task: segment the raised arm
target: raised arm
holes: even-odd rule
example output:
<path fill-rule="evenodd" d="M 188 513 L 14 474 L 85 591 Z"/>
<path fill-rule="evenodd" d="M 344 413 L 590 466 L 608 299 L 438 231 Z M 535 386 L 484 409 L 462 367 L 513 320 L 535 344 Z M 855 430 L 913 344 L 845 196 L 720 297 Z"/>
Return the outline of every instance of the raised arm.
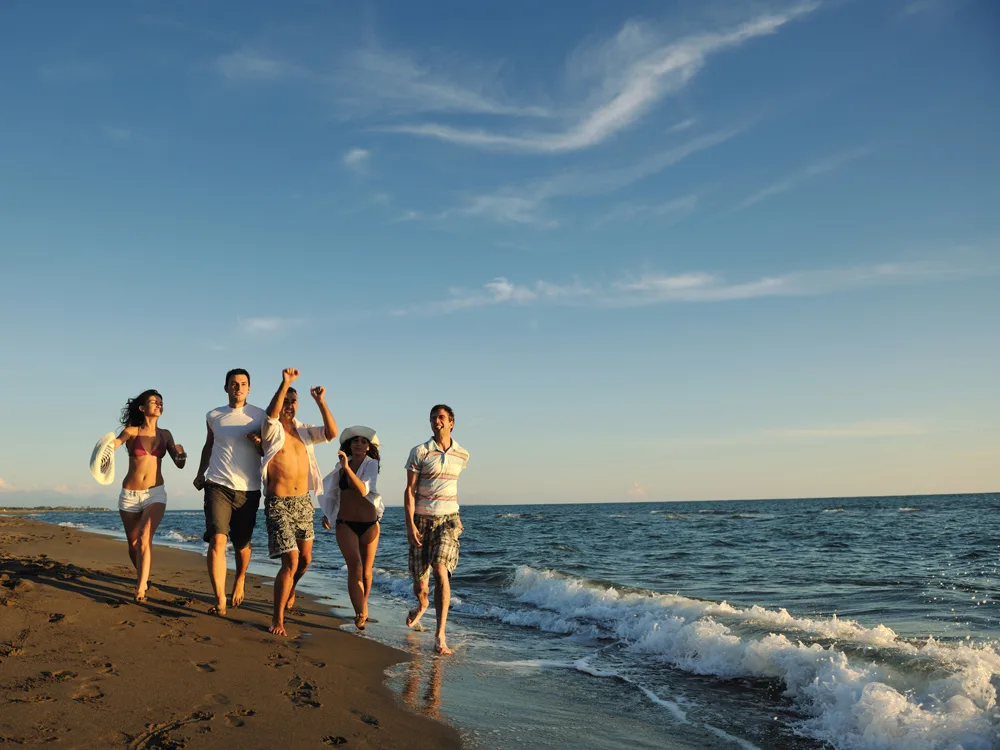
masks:
<path fill-rule="evenodd" d="M 336 422 L 325 401 L 325 388 L 322 386 L 317 386 L 310 389 L 310 393 L 316 402 L 322 416 L 327 441 L 331 441 L 338 435 L 338 428 Z"/>
<path fill-rule="evenodd" d="M 211 456 L 214 443 L 214 436 L 211 428 L 206 421 L 207 434 L 206 441 L 203 448 L 200 461 L 198 472 L 193 482 L 194 487 L 198 490 L 204 489 L 205 481 L 205 475 Z"/>
<path fill-rule="evenodd" d="M 365 482 L 361 480 L 350 466 L 349 460 L 347 454 L 342 450 L 338 452 L 338 458 L 341 464 L 342 470 L 346 475 L 351 484 L 363 497 L 368 494 L 369 489 Z"/>
<path fill-rule="evenodd" d="M 172 434 L 169 430 L 164 430 L 166 443 L 166 448 L 167 452 L 171 457 L 178 469 L 183 469 L 186 463 L 187 455 L 182 446 L 175 443 Z"/>
<path fill-rule="evenodd" d="M 299 370 L 295 368 L 287 368 L 282 371 L 282 382 L 272 398 L 267 410 L 267 414 L 270 419 L 278 419 L 286 396 L 291 383 L 299 377 Z"/>
<path fill-rule="evenodd" d="M 404 515 L 407 526 L 407 534 L 410 544 L 418 547 L 422 546 L 422 542 L 421 535 L 417 528 L 414 520 L 416 487 L 419 476 L 417 471 L 407 470 L 407 481 L 404 493 Z"/>

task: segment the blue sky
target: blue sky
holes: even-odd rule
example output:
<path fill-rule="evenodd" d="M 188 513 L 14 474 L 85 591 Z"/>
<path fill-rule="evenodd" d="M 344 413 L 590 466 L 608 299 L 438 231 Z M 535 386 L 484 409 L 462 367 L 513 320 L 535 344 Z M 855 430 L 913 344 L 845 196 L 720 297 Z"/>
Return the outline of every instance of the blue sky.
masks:
<path fill-rule="evenodd" d="M 285 366 L 299 366 L 306 384 L 324 384 L 340 426 L 369 423 L 383 436 L 382 491 L 390 505 L 401 501 L 406 453 L 429 435 L 427 410 L 441 400 L 457 409 L 456 437 L 473 455 L 460 489 L 464 503 L 678 500 L 993 491 L 1000 486 L 1000 434 L 995 413 L 1000 351 L 1000 11 L 987 0 L 768 2 L 245 3 L 135 2 L 12 3 L 0 10 L 0 251 L 3 255 L 0 377 L 7 428 L 0 437 L 0 504 L 115 502 L 115 490 L 96 486 L 85 468 L 90 449 L 128 397 L 153 386 L 164 394 L 163 422 L 193 455 L 202 447 L 205 411 L 224 402 L 223 373 L 232 366 L 251 370 L 251 401 L 265 406 Z M 199 507 L 191 469 L 165 471 L 172 507 Z M 333 467 L 334 450 L 319 449 L 321 465 Z M 304 402 L 301 417 L 318 420 L 314 405 Z"/>

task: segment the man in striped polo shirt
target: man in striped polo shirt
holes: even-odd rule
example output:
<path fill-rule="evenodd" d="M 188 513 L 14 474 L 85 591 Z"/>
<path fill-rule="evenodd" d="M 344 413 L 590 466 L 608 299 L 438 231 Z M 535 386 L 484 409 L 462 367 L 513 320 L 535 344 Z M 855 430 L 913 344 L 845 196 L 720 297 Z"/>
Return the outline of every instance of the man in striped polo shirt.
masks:
<path fill-rule="evenodd" d="M 463 530 L 459 512 L 457 485 L 458 476 L 467 464 L 469 454 L 450 436 L 454 425 L 454 411 L 448 405 L 440 404 L 431 408 L 430 421 L 433 433 L 432 439 L 412 449 L 406 464 L 407 476 L 404 505 L 409 545 L 408 566 L 418 604 L 408 612 L 406 625 L 420 631 L 420 620 L 429 605 L 429 579 L 432 571 L 435 579 L 435 605 L 437 620 L 435 651 L 441 654 L 453 654 L 446 642 L 445 631 L 450 600 L 450 577 L 457 565 L 459 553 L 459 537 Z"/>

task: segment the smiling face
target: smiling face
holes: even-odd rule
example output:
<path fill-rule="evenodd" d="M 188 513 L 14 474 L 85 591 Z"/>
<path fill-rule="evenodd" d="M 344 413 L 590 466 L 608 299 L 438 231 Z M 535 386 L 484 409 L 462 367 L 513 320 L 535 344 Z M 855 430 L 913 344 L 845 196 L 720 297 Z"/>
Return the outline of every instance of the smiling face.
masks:
<path fill-rule="evenodd" d="M 153 395 L 153 396 L 148 397 L 145 403 L 139 407 L 140 411 L 147 417 L 153 418 L 161 416 L 163 412 L 163 402 L 160 396 Z"/>
<path fill-rule="evenodd" d="M 250 391 L 250 386 L 248 377 L 241 374 L 234 374 L 228 379 L 225 389 L 229 397 L 229 405 L 233 408 L 239 408 L 245 405 L 246 399 Z"/>
<path fill-rule="evenodd" d="M 284 399 L 281 411 L 281 415 L 283 419 L 292 420 L 295 418 L 297 412 L 298 402 L 298 394 L 290 388 Z"/>
<path fill-rule="evenodd" d="M 356 436 L 350 441 L 349 451 L 351 458 L 355 460 L 362 460 L 368 453 L 370 445 L 369 440 L 362 436 Z"/>
<path fill-rule="evenodd" d="M 430 419 L 430 424 L 436 441 L 440 443 L 441 439 L 446 439 L 450 437 L 450 433 L 454 426 L 454 419 L 445 408 L 438 408 L 431 412 Z"/>

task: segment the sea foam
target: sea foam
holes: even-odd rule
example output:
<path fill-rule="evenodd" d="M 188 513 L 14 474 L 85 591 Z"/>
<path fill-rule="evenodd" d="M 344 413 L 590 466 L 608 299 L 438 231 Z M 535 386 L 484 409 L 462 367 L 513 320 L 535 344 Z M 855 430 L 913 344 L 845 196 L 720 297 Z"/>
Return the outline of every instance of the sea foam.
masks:
<path fill-rule="evenodd" d="M 796 618 L 783 609 L 774 611 L 756 605 L 743 610 L 732 605 L 650 592 L 628 592 L 548 571 L 522 566 L 517 569 L 506 589 L 518 602 L 534 608 L 470 607 L 467 613 L 556 633 L 618 640 L 630 656 L 641 663 L 654 659 L 691 673 L 727 679 L 751 677 L 779 680 L 804 717 L 795 727 L 801 734 L 852 750 L 896 749 L 917 750 L 985 750 L 1000 745 L 1000 717 L 994 680 L 1000 673 L 1000 656 L 992 645 L 975 646 L 942 644 L 930 638 L 921 643 L 902 639 L 882 624 L 870 628 L 842 618 Z M 778 632 L 760 635 L 760 625 Z M 810 637 L 834 643 L 808 643 Z"/>

